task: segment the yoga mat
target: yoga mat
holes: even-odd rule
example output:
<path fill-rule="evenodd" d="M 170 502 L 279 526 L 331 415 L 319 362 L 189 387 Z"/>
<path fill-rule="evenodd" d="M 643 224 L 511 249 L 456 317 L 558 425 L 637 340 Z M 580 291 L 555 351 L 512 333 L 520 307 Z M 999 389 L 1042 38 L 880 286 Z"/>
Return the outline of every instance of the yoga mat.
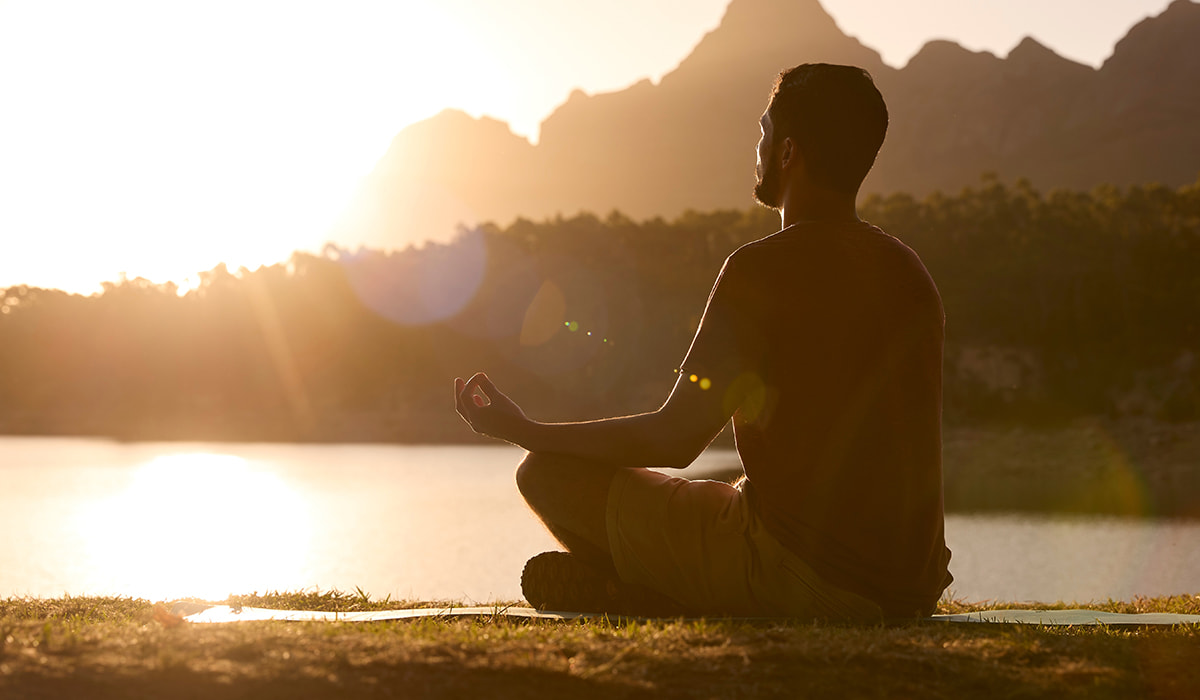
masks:
<path fill-rule="evenodd" d="M 931 619 L 935 621 L 1009 623 L 1064 626 L 1071 625 L 1147 626 L 1160 625 L 1200 624 L 1200 615 L 1194 615 L 1170 613 L 1148 613 L 1130 614 L 1081 609 L 1066 609 L 1062 610 L 994 610 L 945 615 L 935 615 Z"/>
<path fill-rule="evenodd" d="M 531 608 L 511 607 L 451 607 L 352 612 L 337 612 L 269 609 L 249 607 L 233 608 L 224 605 L 212 606 L 198 612 L 191 613 L 187 607 L 195 604 L 176 604 L 172 610 L 173 614 L 182 616 L 185 621 L 196 623 L 219 623 L 276 620 L 281 621 L 352 622 L 366 622 L 428 618 L 499 617 L 564 621 L 578 619 L 599 618 L 603 615 L 566 612 L 542 612 Z"/>
<path fill-rule="evenodd" d="M 561 621 L 584 619 L 601 619 L 605 615 L 573 612 L 541 611 L 525 607 L 498 607 L 494 606 L 452 607 L 354 612 L 333 612 L 271 609 L 248 607 L 234 608 L 222 605 L 209 606 L 193 603 L 176 603 L 171 612 L 186 621 L 199 624 L 266 621 L 365 622 L 430 618 L 506 618 Z M 935 615 L 928 619 L 939 622 L 962 623 L 998 623 L 1061 626 L 1096 625 L 1123 626 L 1165 626 L 1185 624 L 1200 624 L 1200 615 L 1165 613 L 1124 614 L 1082 609 L 1061 610 L 993 610 L 959 614 Z M 733 618 L 740 620 L 762 622 L 770 618 Z"/>

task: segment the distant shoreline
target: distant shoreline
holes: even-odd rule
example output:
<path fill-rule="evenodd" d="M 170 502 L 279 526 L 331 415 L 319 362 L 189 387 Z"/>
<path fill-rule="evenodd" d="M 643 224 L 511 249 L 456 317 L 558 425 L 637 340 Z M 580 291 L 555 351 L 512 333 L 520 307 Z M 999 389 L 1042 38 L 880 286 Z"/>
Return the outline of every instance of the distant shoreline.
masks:
<path fill-rule="evenodd" d="M 1200 423 L 1167 423 L 1145 419 L 1109 419 L 1093 418 L 1046 429 L 1007 425 L 951 426 L 944 429 L 943 454 L 946 511 L 953 513 L 979 513 L 994 512 L 1200 518 Z M 321 444 L 376 444 L 448 446 L 497 445 L 495 441 L 473 435 L 466 427 L 452 424 L 442 429 L 385 431 L 382 419 L 357 423 L 358 429 L 294 435 L 282 430 L 126 431 L 120 435 L 58 431 L 17 431 L 11 423 L 0 419 L 0 437 L 82 438 L 123 442 L 196 442 Z M 741 473 L 732 463 L 728 470 L 706 474 L 707 478 L 732 479 Z M 713 444 L 720 447 L 733 448 L 728 431 Z"/>

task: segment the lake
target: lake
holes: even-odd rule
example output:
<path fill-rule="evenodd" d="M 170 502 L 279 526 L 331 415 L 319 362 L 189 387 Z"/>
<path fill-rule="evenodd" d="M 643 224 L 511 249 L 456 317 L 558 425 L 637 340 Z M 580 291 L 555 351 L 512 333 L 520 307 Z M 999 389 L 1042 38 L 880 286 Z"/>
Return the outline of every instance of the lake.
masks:
<path fill-rule="evenodd" d="M 227 595 L 280 590 L 360 590 L 379 598 L 488 602 L 520 599 L 519 574 L 525 559 L 555 544 L 526 510 L 512 482 L 512 471 L 523 452 L 513 447 L 187 443 L 123 443 L 84 439 L 3 437 L 0 442 L 0 596 L 122 595 L 164 600 L 189 596 L 223 600 Z M 947 517 L 947 541 L 953 552 L 954 596 L 969 600 L 1040 601 L 1087 601 L 1200 592 L 1200 523 L 1187 521 L 955 514 Z M 730 450 L 709 450 L 684 475 L 696 477 L 737 463 Z"/>

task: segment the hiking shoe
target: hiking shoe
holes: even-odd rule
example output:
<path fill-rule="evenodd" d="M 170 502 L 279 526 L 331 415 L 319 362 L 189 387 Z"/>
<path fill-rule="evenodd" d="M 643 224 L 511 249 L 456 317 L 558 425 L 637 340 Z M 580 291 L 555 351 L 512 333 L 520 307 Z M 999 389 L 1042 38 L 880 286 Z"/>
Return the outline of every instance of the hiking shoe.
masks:
<path fill-rule="evenodd" d="M 536 555 L 526 563 L 521 576 L 522 593 L 531 605 L 540 610 L 587 612 L 612 612 L 614 602 L 613 587 L 609 579 L 568 552 L 550 551 Z"/>
<path fill-rule="evenodd" d="M 528 602 L 539 610 L 583 612 L 630 616 L 659 617 L 674 617 L 684 614 L 684 608 L 669 598 L 644 587 L 621 582 L 614 576 L 607 576 L 569 552 L 552 551 L 536 555 L 527 562 L 521 576 L 522 592 Z"/>

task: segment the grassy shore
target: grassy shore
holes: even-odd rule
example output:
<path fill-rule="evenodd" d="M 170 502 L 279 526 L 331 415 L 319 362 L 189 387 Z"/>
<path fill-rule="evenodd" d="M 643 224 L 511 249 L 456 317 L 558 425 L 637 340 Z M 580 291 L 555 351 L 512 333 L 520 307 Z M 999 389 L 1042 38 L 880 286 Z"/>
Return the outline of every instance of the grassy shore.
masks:
<path fill-rule="evenodd" d="M 949 512 L 1024 512 L 1151 516 L 1200 517 L 1200 423 L 1169 423 L 1136 419 L 1108 420 L 1097 418 L 1077 420 L 1067 425 L 1038 429 L 1017 426 L 953 427 L 944 431 L 943 450 L 946 507 Z"/>
<path fill-rule="evenodd" d="M 945 426 L 943 433 L 943 468 L 946 511 L 954 513 L 1017 513 L 1200 518 L 1200 422 L 1175 423 L 1135 418 L 1111 419 L 1095 417 L 1042 427 L 1014 425 Z M 733 458 L 726 467 L 705 477 L 732 480 L 741 474 L 741 466 Z M 731 446 L 730 436 L 722 434 L 723 446 Z"/>
<path fill-rule="evenodd" d="M 1153 628 L 1057 627 L 923 622 L 885 628 L 785 622 L 750 624 L 720 620 L 631 622 L 524 623 L 503 618 L 366 623 L 297 623 L 269 622 L 208 625 L 181 623 L 162 606 L 134 598 L 69 598 L 0 600 L 0 697 L 7 699 L 56 697 L 289 698 L 379 697 L 726 698 L 793 697 L 1088 697 L 1200 698 L 1200 627 Z M 416 606 L 332 592 L 233 597 L 223 603 L 285 608 L 357 610 Z M 1200 595 L 1082 606 L 1117 612 L 1200 612 Z M 1020 606 L 943 602 L 942 613 Z"/>

